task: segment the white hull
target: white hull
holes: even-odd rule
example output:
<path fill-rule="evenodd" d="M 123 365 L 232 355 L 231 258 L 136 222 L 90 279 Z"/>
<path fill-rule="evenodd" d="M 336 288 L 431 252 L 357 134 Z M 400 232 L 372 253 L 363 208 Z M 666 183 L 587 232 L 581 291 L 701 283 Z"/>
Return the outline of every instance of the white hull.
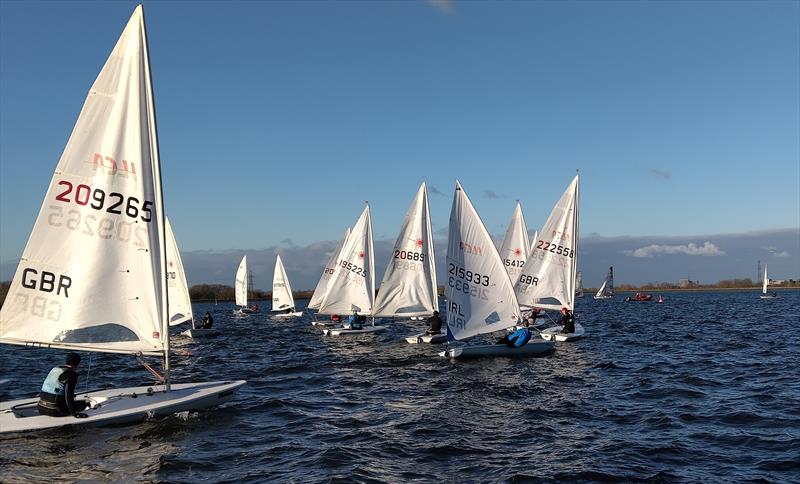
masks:
<path fill-rule="evenodd" d="M 386 330 L 386 326 L 367 326 L 360 330 L 340 328 L 331 329 L 327 329 L 323 330 L 323 335 L 328 336 L 353 336 L 360 335 L 377 333 Z"/>
<path fill-rule="evenodd" d="M 302 316 L 303 312 L 301 311 L 297 311 L 299 312 L 286 313 L 276 314 L 271 317 L 274 319 L 287 319 Z"/>
<path fill-rule="evenodd" d="M 76 397 L 89 400 L 91 408 L 86 409 L 87 418 L 39 416 L 37 407 L 38 397 L 4 402 L 0 403 L 0 433 L 7 433 L 49 429 L 72 425 L 90 426 L 111 425 L 139 422 L 148 419 L 167 416 L 179 412 L 191 410 L 200 410 L 221 404 L 229 400 L 238 388 L 247 383 L 242 380 L 199 383 L 173 384 L 170 392 L 165 392 L 162 385 L 105 390 L 76 395 Z"/>
<path fill-rule="evenodd" d="M 410 344 L 444 344 L 447 340 L 446 335 L 442 334 L 437 334 L 433 335 L 425 333 L 422 333 L 411 336 L 405 338 L 406 342 Z"/>
<path fill-rule="evenodd" d="M 594 296 L 594 299 L 597 300 L 605 300 L 612 299 L 615 297 L 613 296 Z"/>
<path fill-rule="evenodd" d="M 779 297 L 776 295 L 762 295 L 761 294 L 760 299 L 776 299 Z"/>
<path fill-rule="evenodd" d="M 244 312 L 241 310 L 234 310 L 233 313 L 234 317 L 238 319 L 245 318 L 249 317 L 248 316 L 248 313 Z"/>
<path fill-rule="evenodd" d="M 507 345 L 503 344 L 480 345 L 451 347 L 438 355 L 453 359 L 468 359 L 486 357 L 533 357 L 544 356 L 554 351 L 554 344 L 550 342 L 538 341 L 530 341 L 522 347 L 516 348 L 512 348 Z"/>
<path fill-rule="evenodd" d="M 572 341 L 580 338 L 585 335 L 585 330 L 579 323 L 575 323 L 575 333 L 561 333 L 563 325 L 556 326 L 545 329 L 540 334 L 542 338 L 548 341 Z"/>
<path fill-rule="evenodd" d="M 335 326 L 340 324 L 342 323 L 330 321 L 312 321 L 311 324 L 312 326 L 327 327 Z"/>
<path fill-rule="evenodd" d="M 198 338 L 202 338 L 220 335 L 222 332 L 214 328 L 206 328 L 208 329 L 200 328 L 193 328 L 184 331 L 180 333 L 181 336 L 185 336 L 193 339 Z"/>

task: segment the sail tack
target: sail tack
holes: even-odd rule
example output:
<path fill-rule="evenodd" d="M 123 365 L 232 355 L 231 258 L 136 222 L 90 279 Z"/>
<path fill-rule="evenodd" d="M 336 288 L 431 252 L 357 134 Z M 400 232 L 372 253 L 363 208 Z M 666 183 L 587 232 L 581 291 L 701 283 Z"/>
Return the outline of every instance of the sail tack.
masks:
<path fill-rule="evenodd" d="M 59 160 L 0 314 L 0 342 L 17 344 L 39 344 L 107 352 L 163 352 L 166 335 L 167 304 L 164 271 L 164 227 L 154 109 L 143 13 L 140 5 L 135 10 L 90 90 L 68 142 Z"/>
<path fill-rule="evenodd" d="M 517 323 L 520 313 L 512 284 L 504 265 L 489 234 L 460 183 L 456 182 L 455 192 L 450 216 L 447 258 L 447 282 L 445 287 L 447 302 L 447 329 L 453 337 L 460 340 L 476 335 L 505 329 Z"/>
<path fill-rule="evenodd" d="M 167 266 L 166 274 L 168 290 L 169 312 L 169 325 L 174 326 L 193 319 L 190 296 L 187 282 L 178 246 L 172 228 L 170 221 L 167 217 L 165 221 L 166 234 Z"/>
<path fill-rule="evenodd" d="M 435 259 L 426 185 L 422 183 L 406 215 L 402 226 L 394 245 L 387 268 L 384 274 L 375 303 L 374 315 L 387 317 L 410 316 L 430 316 L 438 306 L 438 298 L 436 282 Z"/>
<path fill-rule="evenodd" d="M 374 270 L 374 257 L 371 220 L 369 206 L 367 205 L 345 241 L 339 254 L 337 263 L 327 291 L 319 309 L 319 314 L 349 314 L 354 311 L 364 315 L 372 315 L 375 293 Z"/>
<path fill-rule="evenodd" d="M 555 206 L 542 229 L 519 278 L 515 283 L 515 290 L 520 304 L 524 306 L 534 306 L 552 309 L 560 309 L 563 305 L 573 311 L 574 305 L 577 260 L 579 176 L 577 174 Z"/>
<path fill-rule="evenodd" d="M 236 273 L 235 282 L 235 295 L 236 305 L 244 307 L 248 305 L 248 279 L 247 256 L 245 255 L 241 261 Z"/>
<path fill-rule="evenodd" d="M 291 287 L 281 259 L 280 255 L 277 255 L 275 268 L 273 276 L 272 297 L 272 310 L 276 311 L 294 308 L 294 301 Z"/>

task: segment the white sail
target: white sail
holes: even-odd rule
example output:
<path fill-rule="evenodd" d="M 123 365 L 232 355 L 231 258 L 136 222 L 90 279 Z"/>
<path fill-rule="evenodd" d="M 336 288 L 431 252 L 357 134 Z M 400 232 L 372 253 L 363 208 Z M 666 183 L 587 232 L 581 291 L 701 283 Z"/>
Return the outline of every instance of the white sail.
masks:
<path fill-rule="evenodd" d="M 768 290 L 768 282 L 769 282 L 767 269 L 767 265 L 765 264 L 763 281 L 762 286 L 762 292 L 765 296 L 766 295 Z"/>
<path fill-rule="evenodd" d="M 596 299 L 610 298 L 614 296 L 613 270 L 613 267 L 610 267 L 608 272 L 606 278 L 601 286 L 595 296 Z"/>
<path fill-rule="evenodd" d="M 153 97 L 142 10 L 140 5 L 134 12 L 89 92 L 72 133 L 58 163 L 0 314 L 0 343 L 31 344 L 93 351 L 162 354 L 166 343 L 167 306 L 164 271 L 165 260 L 163 211 Z"/>
<path fill-rule="evenodd" d="M 423 181 L 407 213 L 393 248 L 388 265 L 383 277 L 375 303 L 374 315 L 388 317 L 409 316 L 429 316 L 438 308 L 434 248 L 426 186 Z"/>
<path fill-rule="evenodd" d="M 575 297 L 578 298 L 583 297 L 584 294 L 582 282 L 582 273 L 578 270 L 576 278 L 576 282 Z"/>
<path fill-rule="evenodd" d="M 166 217 L 165 222 L 166 240 L 167 270 L 166 274 L 167 280 L 169 308 L 169 325 L 174 326 L 193 319 L 192 307 L 186 278 L 180 254 L 170 221 Z"/>
<path fill-rule="evenodd" d="M 248 280 L 247 257 L 246 254 L 241 261 L 236 273 L 235 284 L 235 297 L 236 305 L 243 307 L 247 306 L 248 302 Z"/>
<path fill-rule="evenodd" d="M 453 338 L 461 340 L 480 334 L 502 330 L 516 324 L 519 319 L 520 311 L 511 281 L 492 239 L 459 182 L 457 182 L 450 216 L 447 258 L 447 283 L 445 287 L 447 303 L 447 328 Z"/>
<path fill-rule="evenodd" d="M 272 297 L 272 311 L 276 311 L 283 310 L 295 307 L 292 291 L 287 274 L 286 273 L 279 254 L 277 255 L 276 264 L 273 276 Z"/>
<path fill-rule="evenodd" d="M 328 288 L 336 267 L 343 246 L 350 234 L 350 228 L 347 228 L 342 239 L 332 253 L 330 258 L 323 271 L 323 273 L 316 287 L 308 306 L 309 309 L 319 309 L 323 299 L 327 293 Z"/>
<path fill-rule="evenodd" d="M 512 281 L 516 281 L 521 273 L 530 252 L 530 244 L 523 213 L 519 202 L 517 202 L 515 209 L 509 224 L 499 252 L 501 258 Z"/>
<path fill-rule="evenodd" d="M 319 309 L 319 314 L 350 314 L 354 311 L 364 315 L 372 315 L 375 294 L 373 241 L 369 206 L 367 205 L 346 240 L 339 255 L 337 263 L 327 291 Z"/>
<path fill-rule="evenodd" d="M 573 311 L 574 307 L 577 255 L 578 223 L 579 177 L 577 174 L 553 209 L 547 221 L 543 227 L 519 278 L 515 284 L 515 290 L 520 304 L 526 306 L 535 306 L 548 309 L 560 309 L 563 305 Z M 550 301 L 556 300 L 558 304 Z"/>

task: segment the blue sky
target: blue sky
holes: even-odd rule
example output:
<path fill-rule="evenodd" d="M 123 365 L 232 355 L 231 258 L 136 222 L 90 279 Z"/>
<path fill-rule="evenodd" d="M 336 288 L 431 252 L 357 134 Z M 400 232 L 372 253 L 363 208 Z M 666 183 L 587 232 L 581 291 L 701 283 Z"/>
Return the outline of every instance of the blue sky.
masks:
<path fill-rule="evenodd" d="M 445 195 L 430 197 L 435 231 L 447 224 L 454 180 L 459 177 L 491 232 L 502 236 L 517 198 L 521 200 L 530 229 L 540 226 L 578 167 L 582 173 L 581 232 L 609 237 L 638 236 L 703 236 L 800 227 L 800 2 L 162 2 L 145 3 L 156 96 L 166 205 L 183 251 L 267 248 L 288 240 L 301 246 L 339 237 L 344 227 L 354 222 L 366 199 L 371 202 L 376 239 L 392 239 L 422 178 Z M 0 263 L 18 260 L 55 167 L 89 88 L 132 11 L 135 2 L 4 2 L 0 3 Z"/>

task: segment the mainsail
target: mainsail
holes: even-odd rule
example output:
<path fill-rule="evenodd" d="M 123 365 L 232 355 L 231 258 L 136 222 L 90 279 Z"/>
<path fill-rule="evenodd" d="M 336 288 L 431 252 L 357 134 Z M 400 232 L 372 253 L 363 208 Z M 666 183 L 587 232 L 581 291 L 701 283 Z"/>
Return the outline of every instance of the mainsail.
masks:
<path fill-rule="evenodd" d="M 165 235 L 158 146 L 146 35 L 142 10 L 140 5 L 134 12 L 90 90 L 68 142 L 59 160 L 0 314 L 0 342 L 106 352 L 164 354 L 168 336 L 167 290 L 165 280 Z"/>
<path fill-rule="evenodd" d="M 608 272 L 606 278 L 598 291 L 595 296 L 596 299 L 610 298 L 614 296 L 613 267 L 610 267 Z"/>
<path fill-rule="evenodd" d="M 272 297 L 272 310 L 275 311 L 294 308 L 294 301 L 291 287 L 279 254 L 277 256 L 275 268 L 273 276 Z"/>
<path fill-rule="evenodd" d="M 235 299 L 236 305 L 243 307 L 247 306 L 248 302 L 248 280 L 247 257 L 246 254 L 241 261 L 236 273 L 235 284 Z"/>
<path fill-rule="evenodd" d="M 324 298 L 319 309 L 319 314 L 350 314 L 354 311 L 364 315 L 371 315 L 375 296 L 373 239 L 369 206 L 367 205 L 346 240 L 339 255 L 335 270 Z"/>
<path fill-rule="evenodd" d="M 374 315 L 389 317 L 408 316 L 428 316 L 438 309 L 438 300 L 433 242 L 426 185 L 423 181 L 407 213 L 393 248 L 388 265 L 383 277 L 375 303 Z"/>
<path fill-rule="evenodd" d="M 768 278 L 767 265 L 765 264 L 763 280 L 762 287 L 762 292 L 765 296 L 767 294 L 768 288 L 769 279 Z"/>
<path fill-rule="evenodd" d="M 502 330 L 516 324 L 519 319 L 520 311 L 511 281 L 492 239 L 459 182 L 457 180 L 450 218 L 447 257 L 447 282 L 446 286 L 447 310 L 447 330 L 453 338 L 460 340 L 480 334 Z"/>
<path fill-rule="evenodd" d="M 530 252 L 530 244 L 523 213 L 519 202 L 517 202 L 515 209 L 508 227 L 499 253 L 512 282 L 516 282 L 521 273 Z"/>
<path fill-rule="evenodd" d="M 577 258 L 578 226 L 579 175 L 576 175 L 552 211 L 541 231 L 530 256 L 515 286 L 515 290 L 520 304 L 524 306 L 535 306 L 547 309 L 560 309 L 563 305 L 573 311 L 574 307 Z"/>
<path fill-rule="evenodd" d="M 343 237 L 335 249 L 331 254 L 330 258 L 323 271 L 323 273 L 319 280 L 308 306 L 309 309 L 319 309 L 323 299 L 327 293 L 329 285 L 336 268 L 342 248 L 350 233 L 350 228 L 347 228 Z"/>
<path fill-rule="evenodd" d="M 192 321 L 193 317 L 190 297 L 186 278 L 180 254 L 170 221 L 166 217 L 165 222 L 166 236 L 167 270 L 166 274 L 168 290 L 169 312 L 169 325 L 172 326 L 178 325 L 186 321 Z"/>

